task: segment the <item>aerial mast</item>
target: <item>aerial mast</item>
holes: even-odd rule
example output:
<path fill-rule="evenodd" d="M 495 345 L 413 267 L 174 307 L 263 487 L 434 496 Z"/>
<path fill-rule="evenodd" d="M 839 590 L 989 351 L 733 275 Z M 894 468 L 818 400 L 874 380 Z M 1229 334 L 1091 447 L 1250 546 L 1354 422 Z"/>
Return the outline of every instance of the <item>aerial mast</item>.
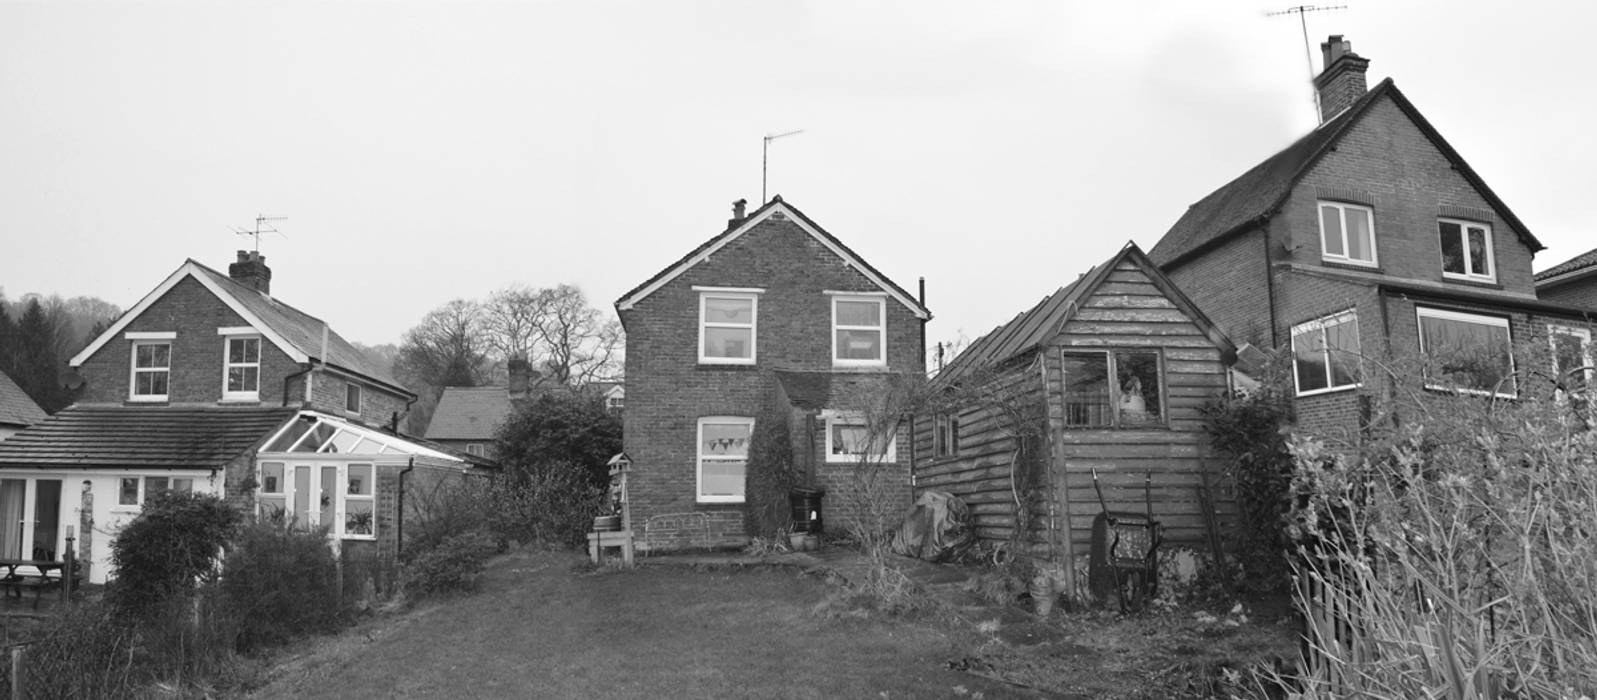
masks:
<path fill-rule="evenodd" d="M 777 134 L 768 134 L 763 137 L 762 156 L 762 182 L 761 205 L 768 201 L 767 194 L 768 152 L 770 143 L 775 140 L 781 138 L 802 133 L 804 129 L 799 129 Z"/>
<path fill-rule="evenodd" d="M 1300 5 L 1273 12 L 1267 12 L 1265 16 L 1280 16 L 1294 14 L 1299 14 L 1304 44 L 1314 110 L 1314 117 L 1318 120 L 1321 116 L 1321 107 L 1319 99 L 1319 91 L 1312 88 L 1315 74 L 1312 56 L 1312 45 L 1309 39 L 1306 26 L 1306 13 L 1346 9 L 1347 5 L 1326 6 Z"/>

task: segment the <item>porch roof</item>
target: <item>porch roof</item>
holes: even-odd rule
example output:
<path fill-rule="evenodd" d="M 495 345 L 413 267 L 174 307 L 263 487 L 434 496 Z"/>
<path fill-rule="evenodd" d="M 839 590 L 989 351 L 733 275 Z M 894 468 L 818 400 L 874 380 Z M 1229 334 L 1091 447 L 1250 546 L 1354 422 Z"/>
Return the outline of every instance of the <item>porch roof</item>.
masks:
<path fill-rule="evenodd" d="M 283 424 L 260 449 L 261 453 L 285 454 L 304 454 L 308 453 L 366 455 L 399 455 L 423 457 L 465 464 L 471 462 L 463 456 L 450 453 L 440 446 L 428 445 L 413 439 L 377 430 L 339 417 L 310 410 L 298 411 L 297 419 Z"/>
<path fill-rule="evenodd" d="M 0 442 L 0 467 L 142 468 L 215 469 L 251 449 L 296 413 L 296 409 L 271 407 L 72 406 Z"/>

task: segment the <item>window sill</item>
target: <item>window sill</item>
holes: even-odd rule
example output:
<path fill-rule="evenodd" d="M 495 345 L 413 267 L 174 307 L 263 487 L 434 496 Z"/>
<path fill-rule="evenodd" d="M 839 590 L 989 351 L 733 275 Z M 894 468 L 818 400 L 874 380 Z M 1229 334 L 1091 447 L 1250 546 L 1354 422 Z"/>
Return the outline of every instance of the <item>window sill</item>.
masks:
<path fill-rule="evenodd" d="M 378 538 L 374 535 L 340 535 L 339 539 L 347 541 L 370 541 L 375 542 Z"/>
<path fill-rule="evenodd" d="M 1490 280 L 1453 276 L 1443 272 L 1442 279 L 1444 283 L 1465 285 L 1467 286 L 1485 289 L 1500 290 L 1504 289 L 1503 285 L 1494 279 Z"/>
<path fill-rule="evenodd" d="M 745 504 L 746 499 L 741 497 L 734 499 L 705 500 L 701 498 L 696 500 L 695 504 L 701 506 L 739 506 Z"/>
<path fill-rule="evenodd" d="M 698 371 L 755 371 L 759 369 L 758 365 L 751 363 L 734 364 L 726 363 L 705 363 L 701 362 L 695 366 Z"/>
<path fill-rule="evenodd" d="M 1356 390 L 1362 387 L 1362 384 L 1349 385 L 1313 390 L 1306 392 L 1296 392 L 1295 398 L 1313 397 L 1346 392 Z"/>
<path fill-rule="evenodd" d="M 131 397 L 125 401 L 129 404 L 170 404 L 169 395 L 164 395 L 157 397 Z"/>
<path fill-rule="evenodd" d="M 1377 263 L 1366 264 L 1357 262 L 1322 258 L 1320 262 L 1325 267 L 1339 269 L 1351 270 L 1386 275 L 1385 270 Z"/>
<path fill-rule="evenodd" d="M 258 396 L 250 398 L 224 398 L 216 402 L 220 405 L 259 405 L 261 402 Z"/>

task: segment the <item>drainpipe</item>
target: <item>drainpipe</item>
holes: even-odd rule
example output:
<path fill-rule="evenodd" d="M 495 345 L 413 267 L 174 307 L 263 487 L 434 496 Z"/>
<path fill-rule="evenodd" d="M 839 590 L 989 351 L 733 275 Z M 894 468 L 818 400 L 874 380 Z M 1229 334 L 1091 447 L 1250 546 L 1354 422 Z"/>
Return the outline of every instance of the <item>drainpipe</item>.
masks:
<path fill-rule="evenodd" d="M 405 484 L 405 476 L 414 470 L 415 458 L 413 454 L 409 458 L 407 467 L 399 472 L 398 479 L 397 505 L 395 523 L 396 536 L 395 553 L 397 559 L 402 550 L 403 540 L 403 531 Z"/>
<path fill-rule="evenodd" d="M 407 401 L 402 412 L 393 412 L 388 430 L 391 434 L 400 435 L 398 428 L 398 424 L 401 418 L 407 416 L 412 407 L 420 399 L 419 394 Z"/>

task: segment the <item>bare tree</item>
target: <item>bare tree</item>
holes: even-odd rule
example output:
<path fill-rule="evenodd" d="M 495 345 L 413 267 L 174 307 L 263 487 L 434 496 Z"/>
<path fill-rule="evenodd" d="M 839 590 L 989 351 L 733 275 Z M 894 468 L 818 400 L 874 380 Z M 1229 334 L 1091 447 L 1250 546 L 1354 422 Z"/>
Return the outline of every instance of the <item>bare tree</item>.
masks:
<path fill-rule="evenodd" d="M 621 329 L 617 320 L 603 318 L 598 310 L 590 306 L 580 288 L 564 284 L 539 291 L 542 302 L 542 314 L 537 320 L 537 358 L 553 380 L 561 385 L 576 386 L 593 381 L 613 379 L 620 376 L 619 360 L 623 342 Z"/>
<path fill-rule="evenodd" d="M 428 313 L 419 324 L 405 333 L 395 365 L 396 372 L 408 378 L 434 387 L 455 386 L 476 386 L 487 382 L 492 370 L 489 353 L 489 344 L 479 305 L 469 300 L 455 299 Z"/>
<path fill-rule="evenodd" d="M 532 360 L 537 350 L 536 346 L 540 337 L 540 324 L 548 309 L 550 296 L 547 290 L 535 289 L 522 285 L 513 285 L 494 292 L 482 306 L 484 326 L 490 346 L 504 359 L 517 358 Z"/>

